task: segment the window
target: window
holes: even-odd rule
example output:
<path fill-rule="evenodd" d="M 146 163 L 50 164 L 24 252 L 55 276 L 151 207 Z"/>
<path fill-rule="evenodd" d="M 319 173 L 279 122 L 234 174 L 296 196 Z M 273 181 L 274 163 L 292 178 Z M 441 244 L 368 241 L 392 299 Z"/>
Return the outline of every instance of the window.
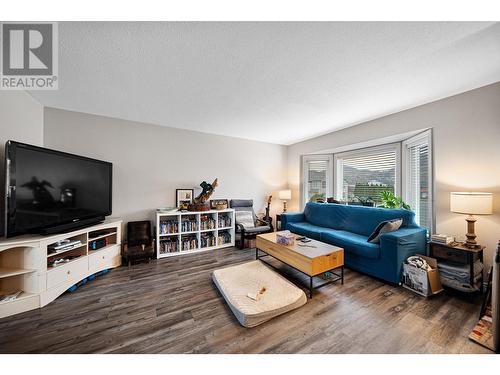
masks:
<path fill-rule="evenodd" d="M 335 155 L 335 193 L 336 199 L 352 204 L 375 206 L 381 202 L 380 195 L 381 191 L 389 191 L 399 195 L 399 162 L 400 148 L 399 144 L 392 144 L 386 146 L 374 147 L 353 151 L 343 153 Z"/>
<path fill-rule="evenodd" d="M 303 157 L 303 181 L 305 182 L 303 185 L 303 199 L 304 203 L 321 200 L 325 201 L 327 197 L 332 196 L 331 177 L 332 159 L 332 155 L 309 155 Z"/>
<path fill-rule="evenodd" d="M 338 200 L 351 205 L 378 206 L 381 202 L 380 192 L 389 191 L 402 198 L 415 213 L 416 222 L 433 234 L 434 228 L 433 198 L 432 141 L 432 129 L 428 129 L 419 134 L 405 140 L 401 137 L 397 143 L 370 147 L 327 155 L 303 155 L 302 206 L 309 201 L 315 201 L 333 196 Z"/>
<path fill-rule="evenodd" d="M 432 176 L 431 143 L 431 132 L 429 130 L 425 132 L 409 139 L 403 142 L 404 169 L 403 190 L 403 198 L 410 206 L 415 213 L 417 223 L 421 226 L 428 229 L 432 234 L 433 215 L 432 208 Z"/>

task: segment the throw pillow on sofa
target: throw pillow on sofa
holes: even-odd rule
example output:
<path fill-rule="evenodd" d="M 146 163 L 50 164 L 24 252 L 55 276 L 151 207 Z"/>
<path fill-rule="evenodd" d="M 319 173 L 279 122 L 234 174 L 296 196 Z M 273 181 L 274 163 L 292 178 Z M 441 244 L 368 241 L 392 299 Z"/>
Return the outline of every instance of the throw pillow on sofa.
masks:
<path fill-rule="evenodd" d="M 368 237 L 368 242 L 373 243 L 379 243 L 380 241 L 380 236 L 385 233 L 396 231 L 400 228 L 403 222 L 402 218 L 398 219 L 396 219 L 384 221 L 379 224 L 372 234 Z"/>
<path fill-rule="evenodd" d="M 236 216 L 236 223 L 241 225 L 246 229 L 255 227 L 255 225 L 253 217 L 253 213 L 250 211 L 237 211 L 235 212 Z"/>

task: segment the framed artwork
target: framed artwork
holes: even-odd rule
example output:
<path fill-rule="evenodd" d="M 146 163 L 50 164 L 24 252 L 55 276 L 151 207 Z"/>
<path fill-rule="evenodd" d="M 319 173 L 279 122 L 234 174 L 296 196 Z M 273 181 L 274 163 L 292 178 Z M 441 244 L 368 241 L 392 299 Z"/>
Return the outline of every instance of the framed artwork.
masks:
<path fill-rule="evenodd" d="M 176 201 L 177 207 L 182 207 L 186 206 L 191 203 L 193 202 L 194 189 L 176 189 Z"/>
<path fill-rule="evenodd" d="M 213 200 L 210 200 L 210 208 L 213 209 L 219 209 L 217 210 L 227 209 L 228 207 L 228 200 L 226 199 L 217 199 Z"/>

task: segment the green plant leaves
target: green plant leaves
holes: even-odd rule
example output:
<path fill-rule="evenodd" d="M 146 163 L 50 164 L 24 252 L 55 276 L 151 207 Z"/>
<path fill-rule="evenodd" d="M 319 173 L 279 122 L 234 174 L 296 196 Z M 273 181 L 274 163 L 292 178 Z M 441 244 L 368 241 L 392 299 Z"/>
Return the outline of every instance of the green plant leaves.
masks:
<path fill-rule="evenodd" d="M 403 201 L 401 197 L 399 197 L 395 196 L 395 194 L 389 191 L 384 191 L 380 193 L 380 194 L 382 202 L 378 207 L 387 208 L 402 208 L 407 210 L 411 210 L 411 208 L 408 204 Z"/>

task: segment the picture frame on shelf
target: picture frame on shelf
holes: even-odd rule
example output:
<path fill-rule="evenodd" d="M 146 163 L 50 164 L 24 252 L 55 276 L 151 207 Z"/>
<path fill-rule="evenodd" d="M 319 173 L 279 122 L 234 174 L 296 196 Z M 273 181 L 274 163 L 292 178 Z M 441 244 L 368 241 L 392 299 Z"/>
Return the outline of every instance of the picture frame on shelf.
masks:
<path fill-rule="evenodd" d="M 210 200 L 210 208 L 213 209 L 220 210 L 227 209 L 229 205 L 228 203 L 228 199 L 213 199 L 215 200 Z"/>
<path fill-rule="evenodd" d="M 176 204 L 178 208 L 183 207 L 187 207 L 187 205 L 191 204 L 193 200 L 194 193 L 194 189 L 176 189 Z"/>

